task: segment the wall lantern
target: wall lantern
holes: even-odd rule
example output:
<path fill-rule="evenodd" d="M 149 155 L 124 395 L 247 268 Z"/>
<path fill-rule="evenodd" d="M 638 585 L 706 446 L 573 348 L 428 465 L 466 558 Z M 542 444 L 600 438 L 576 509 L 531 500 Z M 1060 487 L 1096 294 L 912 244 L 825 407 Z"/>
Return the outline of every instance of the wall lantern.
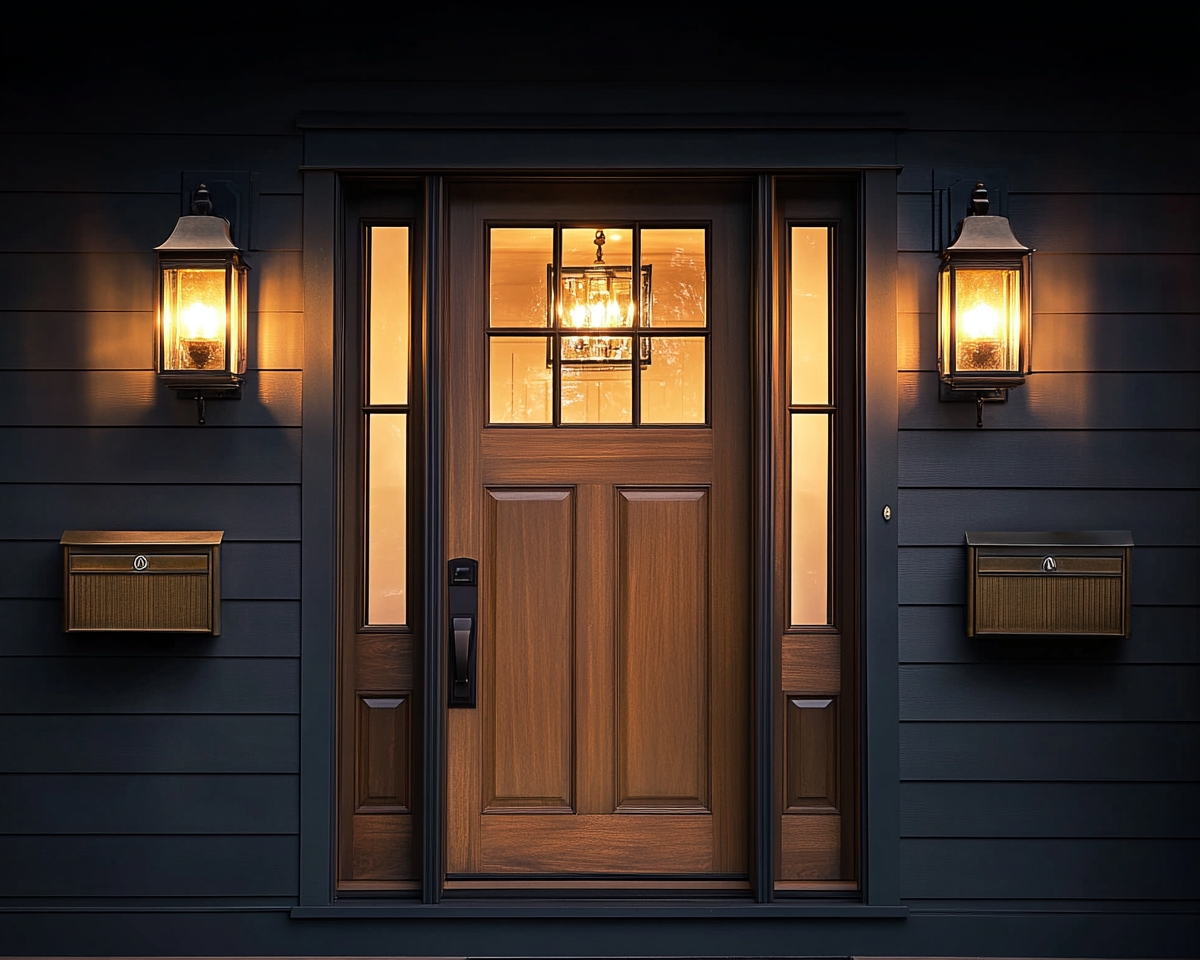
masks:
<path fill-rule="evenodd" d="M 157 370 L 162 380 L 182 397 L 197 400 L 198 421 L 203 425 L 206 399 L 240 399 L 246 360 L 247 294 L 247 268 L 238 248 L 231 240 L 229 221 L 211 214 L 212 204 L 207 188 L 201 183 L 193 197 L 190 216 L 180 217 L 170 237 L 157 248 Z"/>
<path fill-rule="evenodd" d="M 1030 257 L 1034 250 L 1023 245 L 1015 238 L 1007 218 L 988 215 L 989 202 L 986 188 L 979 182 L 971 194 L 970 213 L 963 219 L 957 239 L 943 252 L 939 278 L 939 344 L 938 351 L 939 399 L 976 401 L 978 427 L 982 427 L 983 402 L 1005 402 L 1008 389 L 1024 384 L 1030 337 Z"/>

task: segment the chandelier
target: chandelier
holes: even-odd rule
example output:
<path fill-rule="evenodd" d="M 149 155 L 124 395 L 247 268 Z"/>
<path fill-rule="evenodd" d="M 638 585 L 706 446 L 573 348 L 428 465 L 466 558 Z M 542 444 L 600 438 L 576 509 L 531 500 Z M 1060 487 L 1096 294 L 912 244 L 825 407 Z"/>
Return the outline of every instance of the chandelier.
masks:
<path fill-rule="evenodd" d="M 606 239 L 604 229 L 597 229 L 593 241 L 596 247 L 596 258 L 590 266 L 561 267 L 561 288 L 557 314 L 558 326 L 563 330 L 561 362 L 571 364 L 631 364 L 633 339 L 629 336 L 595 335 L 590 332 L 611 333 L 622 328 L 633 328 L 637 322 L 638 305 L 635 299 L 634 271 L 632 265 L 615 265 L 604 262 L 603 249 Z M 643 328 L 651 326 L 651 265 L 643 265 L 640 271 L 641 320 L 638 325 Z M 639 354 L 642 367 L 651 363 L 651 340 L 641 338 Z"/>

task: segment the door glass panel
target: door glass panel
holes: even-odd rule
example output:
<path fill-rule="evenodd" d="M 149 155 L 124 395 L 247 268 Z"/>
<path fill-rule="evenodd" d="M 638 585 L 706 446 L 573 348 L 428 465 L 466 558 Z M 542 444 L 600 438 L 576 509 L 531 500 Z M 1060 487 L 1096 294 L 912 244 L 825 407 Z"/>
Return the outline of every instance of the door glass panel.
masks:
<path fill-rule="evenodd" d="M 489 283 L 490 287 L 490 325 L 494 327 L 544 327 L 549 325 L 548 275 L 553 261 L 553 227 L 517 228 L 494 228 L 489 230 L 490 252 Z"/>
<path fill-rule="evenodd" d="M 829 541 L 829 467 L 830 415 L 815 413 L 791 414 L 791 535 L 790 554 L 791 576 L 790 623 L 794 625 L 822 625 L 829 623 L 828 596 Z"/>
<path fill-rule="evenodd" d="M 651 290 L 650 307 L 643 319 L 643 326 L 663 326 L 702 327 L 706 325 L 706 231 L 702 228 L 681 229 L 645 229 L 641 231 L 641 261 L 644 271 L 648 271 Z"/>
<path fill-rule="evenodd" d="M 631 268 L 633 252 L 632 239 L 633 227 L 599 229 L 595 227 L 563 228 L 562 233 L 562 265 L 566 267 L 596 266 L 598 248 L 603 263 L 616 267 Z M 598 245 L 595 241 L 602 238 L 604 242 Z"/>
<path fill-rule="evenodd" d="M 550 423 L 552 407 L 552 369 L 548 361 L 550 354 L 550 342 L 548 337 L 496 337 L 490 340 L 490 423 Z"/>
<path fill-rule="evenodd" d="M 369 403 L 374 404 L 404 404 L 408 402 L 409 349 L 411 297 L 410 278 L 409 227 L 371 227 L 370 232 L 369 365 Z"/>
<path fill-rule="evenodd" d="M 824 404 L 830 403 L 830 360 L 829 227 L 792 227 L 790 231 L 791 267 L 789 303 L 789 333 L 791 344 L 791 404 Z"/>
<path fill-rule="evenodd" d="M 407 415 L 402 413 L 368 415 L 367 568 L 367 623 L 381 625 L 404 624 L 407 620 L 406 596 L 407 572 Z"/>
<path fill-rule="evenodd" d="M 641 419 L 643 423 L 676 424 L 705 422 L 705 387 L 706 383 L 705 340 L 702 336 L 687 337 L 659 337 L 643 340 L 644 354 L 641 375 Z"/>
<path fill-rule="evenodd" d="M 568 361 L 568 347 L 571 354 L 597 355 L 614 359 L 632 356 L 632 337 L 570 337 L 563 339 L 561 419 L 563 423 L 632 423 L 632 363 L 577 361 Z"/>

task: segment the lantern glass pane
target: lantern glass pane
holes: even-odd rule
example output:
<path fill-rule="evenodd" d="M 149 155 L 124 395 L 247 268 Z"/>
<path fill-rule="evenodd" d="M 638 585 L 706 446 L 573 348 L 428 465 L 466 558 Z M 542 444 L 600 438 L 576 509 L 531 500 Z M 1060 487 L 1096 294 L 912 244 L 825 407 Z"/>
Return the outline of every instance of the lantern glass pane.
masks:
<path fill-rule="evenodd" d="M 955 270 L 955 369 L 960 373 L 1019 370 L 1020 318 L 1020 275 L 1018 269 L 960 269 Z"/>
<path fill-rule="evenodd" d="M 409 228 L 405 226 L 379 226 L 370 228 L 369 325 L 369 404 L 402 404 L 408 403 L 409 349 L 411 321 L 411 302 Z"/>
<path fill-rule="evenodd" d="M 951 271 L 949 267 L 944 265 L 939 273 L 938 361 L 938 372 L 942 375 L 948 375 L 951 356 L 951 299 L 950 292 Z"/>
<path fill-rule="evenodd" d="M 367 591 L 367 624 L 398 625 L 407 623 L 407 416 L 403 414 L 374 414 L 368 416 Z"/>
<path fill-rule="evenodd" d="M 490 259 L 489 274 L 490 298 L 490 325 L 494 327 L 546 327 L 549 319 L 548 286 L 548 268 L 553 259 L 553 227 L 537 228 L 491 228 L 489 232 Z"/>
<path fill-rule="evenodd" d="M 649 341 L 643 340 L 650 363 L 644 366 L 641 372 L 641 419 L 642 423 L 687 424 L 703 423 L 705 418 L 705 385 L 706 381 L 705 340 L 703 336 L 686 337 L 656 337 Z"/>
<path fill-rule="evenodd" d="M 800 626 L 823 625 L 829 623 L 829 492 L 830 414 L 797 413 L 791 415 L 791 438 L 790 624 Z"/>
<path fill-rule="evenodd" d="M 490 396 L 489 419 L 490 423 L 550 423 L 552 418 L 552 369 L 547 362 L 550 347 L 548 337 L 527 337 L 495 336 L 490 339 Z"/>
<path fill-rule="evenodd" d="M 228 315 L 225 268 L 168 267 L 163 270 L 163 315 L 164 370 L 209 370 L 220 371 L 226 369 L 226 338 L 228 331 Z"/>
<path fill-rule="evenodd" d="M 805 405 L 828 404 L 830 400 L 830 318 L 829 277 L 829 227 L 792 227 L 790 232 L 791 262 L 788 308 L 791 367 L 791 403 Z"/>
<path fill-rule="evenodd" d="M 248 315 L 247 290 L 248 283 L 247 270 L 243 265 L 232 270 L 233 304 L 230 319 L 230 350 L 232 355 L 231 372 L 242 375 L 246 368 L 246 346 Z"/>
<path fill-rule="evenodd" d="M 641 326 L 670 327 L 703 327 L 706 323 L 706 231 L 702 228 L 682 229 L 645 229 L 640 232 L 642 268 L 650 267 L 650 302 L 641 322 Z"/>

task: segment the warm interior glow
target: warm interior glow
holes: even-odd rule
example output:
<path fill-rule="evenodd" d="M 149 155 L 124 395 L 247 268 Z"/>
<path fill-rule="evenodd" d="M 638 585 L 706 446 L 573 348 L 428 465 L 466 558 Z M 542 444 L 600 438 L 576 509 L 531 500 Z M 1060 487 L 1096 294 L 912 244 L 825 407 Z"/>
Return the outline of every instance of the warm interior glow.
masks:
<path fill-rule="evenodd" d="M 367 623 L 385 625 L 407 623 L 407 418 L 406 414 L 373 414 L 368 417 L 367 593 Z"/>
<path fill-rule="evenodd" d="M 790 279 L 788 305 L 791 372 L 790 398 L 792 404 L 826 404 L 830 402 L 830 365 L 829 228 L 795 226 L 790 229 Z"/>
<path fill-rule="evenodd" d="M 372 404 L 404 404 L 408 402 L 409 350 L 411 319 L 411 305 L 409 228 L 405 226 L 375 226 L 370 230 L 369 353 L 369 397 Z"/>
<path fill-rule="evenodd" d="M 823 625 L 829 622 L 829 475 L 830 419 L 828 414 L 801 413 L 791 415 L 791 466 L 790 623 L 794 625 Z"/>
<path fill-rule="evenodd" d="M 194 302 L 185 306 L 182 312 L 180 323 L 180 332 L 182 337 L 188 339 L 205 339 L 214 340 L 222 336 L 223 318 L 216 308 L 209 304 L 198 302 Z"/>
<path fill-rule="evenodd" d="M 964 312 L 960 322 L 960 336 L 968 339 L 981 340 L 987 339 L 998 340 L 1000 335 L 1000 315 L 994 307 L 987 303 L 978 303 Z"/>

